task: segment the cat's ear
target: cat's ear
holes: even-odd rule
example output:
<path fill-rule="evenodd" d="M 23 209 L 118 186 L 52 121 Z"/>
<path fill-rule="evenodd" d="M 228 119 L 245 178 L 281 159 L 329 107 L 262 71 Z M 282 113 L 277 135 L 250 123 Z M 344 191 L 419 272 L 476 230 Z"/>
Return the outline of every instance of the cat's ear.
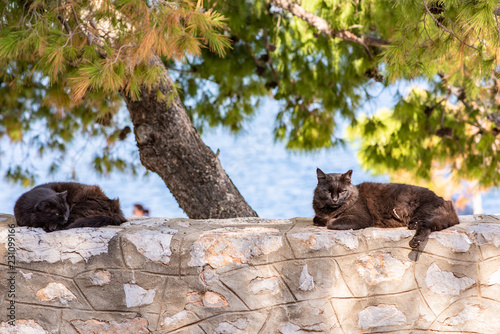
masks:
<path fill-rule="evenodd" d="M 57 193 L 57 196 L 64 200 L 65 201 L 66 201 L 67 193 L 67 191 L 63 191 L 65 192 Z"/>
<path fill-rule="evenodd" d="M 326 177 L 325 173 L 321 170 L 322 169 L 317 168 L 317 172 L 316 170 L 318 180 L 323 179 L 327 178 Z"/>
<path fill-rule="evenodd" d="M 345 181 L 350 182 L 351 182 L 352 170 L 350 170 L 344 174 L 343 175 L 342 177 Z"/>

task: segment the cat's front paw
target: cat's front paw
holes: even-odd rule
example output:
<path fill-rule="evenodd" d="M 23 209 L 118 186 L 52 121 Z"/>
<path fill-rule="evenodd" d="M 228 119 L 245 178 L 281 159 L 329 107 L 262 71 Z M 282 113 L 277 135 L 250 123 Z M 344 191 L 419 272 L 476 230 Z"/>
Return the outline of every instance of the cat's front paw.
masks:
<path fill-rule="evenodd" d="M 48 223 L 47 226 L 44 226 L 44 230 L 47 232 L 52 232 L 58 230 L 60 227 L 60 225 L 56 223 Z"/>
<path fill-rule="evenodd" d="M 316 216 L 313 219 L 313 225 L 316 226 L 326 226 L 326 222 L 325 220 L 320 218 Z"/>
<path fill-rule="evenodd" d="M 326 225 L 328 229 L 335 230 L 346 230 L 355 229 L 355 227 L 350 224 L 346 223 L 340 219 L 332 219 Z"/>
<path fill-rule="evenodd" d="M 419 226 L 415 235 L 411 241 L 409 243 L 410 247 L 413 248 L 418 248 L 422 243 L 426 242 L 431 232 L 431 229 L 426 227 Z"/>
<path fill-rule="evenodd" d="M 419 247 L 422 241 L 420 239 L 419 241 L 417 237 L 414 237 L 411 241 L 410 239 L 409 246 L 414 249 Z"/>

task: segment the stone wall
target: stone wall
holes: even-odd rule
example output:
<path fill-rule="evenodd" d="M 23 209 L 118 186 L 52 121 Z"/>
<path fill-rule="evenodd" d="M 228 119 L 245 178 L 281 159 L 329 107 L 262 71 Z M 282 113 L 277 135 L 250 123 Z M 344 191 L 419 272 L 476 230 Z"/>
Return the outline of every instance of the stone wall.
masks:
<path fill-rule="evenodd" d="M 289 220 L 267 219 L 196 220 L 156 218 L 132 220 L 119 227 L 92 228 L 46 233 L 40 229 L 8 228 L 14 221 L 12 216 L 0 214 L 0 333 L 210 333 L 372 333 L 377 332 L 408 333 L 451 332 L 500 333 L 500 245 L 500 216 L 462 216 L 460 225 L 432 235 L 421 251 L 413 251 L 407 246 L 413 232 L 404 228 L 392 229 L 371 228 L 358 231 L 332 231 L 312 226 L 311 219 L 299 218 Z M 16 260 L 15 266 L 9 267 L 9 234 L 12 242 L 10 249 Z M 10 303 L 9 292 L 15 294 L 14 304 Z M 9 324 L 8 316 L 13 313 L 16 319 Z"/>

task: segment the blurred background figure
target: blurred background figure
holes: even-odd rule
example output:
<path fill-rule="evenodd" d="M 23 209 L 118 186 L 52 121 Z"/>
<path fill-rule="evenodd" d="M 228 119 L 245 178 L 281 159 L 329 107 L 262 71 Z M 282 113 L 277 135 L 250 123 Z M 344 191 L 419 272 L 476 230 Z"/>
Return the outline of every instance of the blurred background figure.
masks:
<path fill-rule="evenodd" d="M 142 204 L 136 203 L 135 205 L 134 203 L 133 214 L 135 216 L 140 216 L 138 217 L 145 216 L 149 217 L 150 215 L 149 209 L 146 209 Z"/>

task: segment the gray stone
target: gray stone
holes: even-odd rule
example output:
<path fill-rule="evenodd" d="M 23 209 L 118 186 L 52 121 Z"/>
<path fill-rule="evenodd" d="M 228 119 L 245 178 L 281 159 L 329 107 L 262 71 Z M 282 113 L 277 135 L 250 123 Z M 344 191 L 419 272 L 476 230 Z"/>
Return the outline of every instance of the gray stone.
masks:
<path fill-rule="evenodd" d="M 173 314 L 164 313 L 160 318 L 160 329 L 163 330 L 169 330 L 169 331 L 188 325 L 188 324 L 196 322 L 198 319 L 194 313 L 184 310 L 183 310 Z"/>
<path fill-rule="evenodd" d="M 430 329 L 438 331 L 470 332 L 483 333 L 500 333 L 500 322 L 496 321 L 498 317 L 498 302 L 480 298 L 469 298 L 467 299 L 460 300 L 452 305 L 441 314 Z"/>
<path fill-rule="evenodd" d="M 463 309 L 455 316 L 446 318 L 444 321 L 444 325 L 449 326 L 455 327 L 459 325 L 461 326 L 468 322 L 469 322 L 477 318 L 477 316 L 481 313 L 482 309 L 480 305 L 466 305 L 464 309 Z"/>
<path fill-rule="evenodd" d="M 85 228 L 79 229 L 58 231 L 47 233 L 40 228 L 35 228 L 17 227 L 15 232 L 16 240 L 16 261 L 25 263 L 36 262 L 56 263 L 67 260 L 74 264 L 81 261 L 87 261 L 92 257 L 103 253 L 107 253 L 109 242 L 120 230 L 115 228 Z M 7 237 L 7 229 L 0 231 L 0 244 L 5 244 Z"/>
<path fill-rule="evenodd" d="M 451 230 L 445 230 L 443 231 L 439 231 L 439 233 L 432 233 L 429 237 L 430 240 L 434 239 L 443 246 L 449 249 L 454 252 L 460 252 L 460 253 L 469 251 L 470 248 L 473 243 L 471 239 L 467 234 L 453 231 Z"/>
<path fill-rule="evenodd" d="M 343 231 L 329 230 L 325 228 L 312 226 L 305 226 L 303 227 L 294 229 L 289 235 L 289 239 L 292 245 L 298 245 L 302 249 L 307 249 L 318 252 L 318 254 L 330 254 L 337 251 L 345 253 L 359 250 L 360 242 L 359 235 L 359 231 L 355 231 L 349 230 Z"/>
<path fill-rule="evenodd" d="M 219 323 L 217 327 L 215 328 L 214 333 L 215 334 L 235 334 L 246 333 L 246 329 L 248 328 L 249 324 L 249 320 L 245 318 L 240 318 L 235 321 L 227 321 Z"/>
<path fill-rule="evenodd" d="M 46 287 L 41 289 L 36 292 L 36 297 L 42 301 L 57 301 L 63 305 L 67 305 L 71 301 L 77 299 L 75 295 L 62 283 L 50 282 Z"/>
<path fill-rule="evenodd" d="M 384 332 L 389 331 L 404 332 L 404 330 L 427 330 L 436 317 L 417 290 L 407 292 L 395 294 L 379 295 L 375 298 L 352 298 L 344 299 L 332 298 L 331 302 L 336 314 L 345 333 L 357 333 L 367 329 L 373 332 Z"/>
<path fill-rule="evenodd" d="M 478 275 L 476 263 L 451 260 L 424 253 L 420 256 L 415 267 L 415 277 L 422 295 L 435 314 L 439 314 L 450 305 L 459 299 L 478 295 Z"/>
<path fill-rule="evenodd" d="M 293 296 L 280 278 L 280 274 L 271 266 L 261 266 L 257 267 L 251 267 L 239 269 L 223 275 L 220 278 L 221 282 L 237 295 L 237 296 L 249 309 L 258 309 L 271 306 L 295 301 Z"/>
<path fill-rule="evenodd" d="M 156 293 L 155 289 L 146 290 L 140 286 L 135 284 L 124 284 L 123 288 L 124 288 L 125 293 L 126 307 L 135 307 L 147 305 L 152 304 Z"/>
<path fill-rule="evenodd" d="M 305 264 L 302 270 L 301 274 L 299 278 L 299 290 L 306 291 L 308 291 L 313 290 L 315 286 L 314 282 L 314 278 L 311 274 L 310 276 L 308 269 L 307 264 Z"/>
<path fill-rule="evenodd" d="M 133 216 L 131 217 L 127 217 L 127 222 L 124 223 L 119 226 L 121 227 L 125 227 L 125 228 L 137 226 L 142 228 L 149 227 L 161 227 L 166 225 L 172 222 L 173 220 L 168 218 L 148 217 L 137 217 Z"/>
<path fill-rule="evenodd" d="M 191 259 L 187 265 L 194 267 L 199 266 L 209 265 L 213 268 L 220 268 L 232 263 L 239 264 L 250 263 L 252 258 L 270 254 L 280 249 L 283 245 L 283 239 L 278 229 L 263 227 L 247 227 L 243 228 L 225 227 L 202 233 L 199 238 L 193 245 L 191 253 Z"/>
<path fill-rule="evenodd" d="M 24 304 L 16 302 L 14 312 L 20 328 L 27 327 L 27 322 L 35 328 L 41 327 L 47 333 L 59 334 L 62 327 L 60 321 L 62 313 L 64 309 L 60 308 L 50 308 L 33 304 Z M 1 321 L 6 321 L 11 319 L 7 319 L 7 307 L 10 306 L 10 301 L 2 298 L 0 301 L 0 309 L 2 310 Z M 3 333 L 1 329 L 0 328 L 0 333 Z M 24 333 L 21 329 L 19 332 Z M 31 333 L 28 330 L 27 333 Z"/>
<path fill-rule="evenodd" d="M 135 272 L 127 270 L 114 270 L 108 270 L 110 277 L 110 282 L 102 286 L 96 285 L 91 280 L 95 276 L 96 272 L 92 271 L 85 272 L 75 278 L 76 283 L 94 309 L 99 310 L 112 310 L 129 311 L 139 307 L 144 312 L 160 313 L 162 294 L 166 283 L 166 278 L 161 275 L 139 272 Z"/>
<path fill-rule="evenodd" d="M 264 333 L 321 333 L 336 334 L 378 332 L 423 334 L 433 331 L 444 333 L 500 333 L 498 322 L 494 321 L 500 311 L 500 218 L 488 215 L 461 217 L 461 224 L 431 234 L 428 242 L 419 250 L 409 249 L 408 242 L 415 233 L 404 228 L 387 229 L 373 228 L 351 231 L 335 231 L 313 226 L 311 218 L 296 218 L 289 220 L 250 218 L 205 221 L 199 220 L 152 218 L 133 219 L 118 227 L 88 228 L 46 233 L 38 229 L 14 228 L 15 245 L 10 245 L 17 262 L 9 267 L 9 225 L 15 224 L 14 217 L 0 214 L 0 309 L 6 310 L 10 303 L 9 292 L 15 291 L 16 327 L 0 322 L 0 333 L 18 332 L 79 334 L 84 333 L 173 333 L 179 334 Z"/>
<path fill-rule="evenodd" d="M 149 334 L 148 323 L 146 319 L 140 318 L 126 320 L 120 323 L 112 322 L 111 323 L 99 321 L 94 319 L 85 321 L 77 320 L 72 321 L 71 323 L 79 334 L 93 334 L 97 333 L 102 334 Z"/>
<path fill-rule="evenodd" d="M 154 325 L 147 328 L 152 332 L 154 332 L 155 322 L 149 313 L 141 315 L 135 312 L 131 312 L 89 311 L 85 311 L 73 309 L 63 309 L 61 314 L 56 321 L 62 321 L 60 331 L 54 333 L 67 334 L 80 334 L 75 328 L 74 324 L 75 320 L 86 327 L 85 324 L 89 325 L 87 328 L 93 328 L 90 325 L 95 324 L 99 330 L 109 326 L 115 324 L 114 328 L 120 328 L 115 325 L 124 324 L 137 324 L 137 322 L 132 320 L 139 318 L 145 319 L 148 323 L 148 326 Z M 91 334 L 97 333 L 101 333 L 98 331 Z M 142 319 L 139 323 L 143 323 Z"/>
<path fill-rule="evenodd" d="M 477 224 L 468 226 L 466 227 L 466 231 L 474 237 L 477 241 L 477 245 L 480 247 L 482 256 L 485 260 L 486 259 L 497 256 L 498 254 L 498 248 L 500 245 L 500 221 L 485 221 L 483 217 Z"/>
<path fill-rule="evenodd" d="M 388 327 L 392 327 L 405 326 L 407 322 L 405 315 L 401 311 L 397 309 L 395 305 L 383 305 L 371 306 L 364 309 L 358 313 L 358 327 L 364 330 L 373 328 Z"/>
<path fill-rule="evenodd" d="M 403 241 L 407 242 L 414 236 L 414 231 L 408 230 L 405 226 L 400 228 L 393 228 L 389 229 L 381 228 L 368 228 L 364 231 L 366 236 L 369 240 L 374 242 L 383 240 L 385 242 L 389 243 L 393 246 L 395 242 Z"/>
<path fill-rule="evenodd" d="M 491 258 L 488 260 L 479 263 L 479 277 L 481 296 L 500 302 L 500 258 Z"/>
<path fill-rule="evenodd" d="M 314 300 L 308 301 L 300 302 L 282 307 L 274 308 L 270 310 L 265 324 L 259 333 L 314 333 L 337 334 L 344 333 L 341 328 L 336 316 L 328 300 Z"/>
<path fill-rule="evenodd" d="M 248 289 L 251 293 L 256 295 L 259 294 L 271 294 L 273 295 L 279 293 L 280 289 L 280 278 L 277 276 L 273 276 L 269 277 L 257 277 L 251 280 L 248 285 Z"/>
<path fill-rule="evenodd" d="M 243 312 L 245 313 L 223 314 L 215 317 L 209 321 L 206 320 L 200 323 L 201 328 L 203 328 L 204 333 L 215 334 L 234 334 L 265 333 L 267 332 L 260 332 L 267 320 L 267 314 L 259 312 Z"/>
<path fill-rule="evenodd" d="M 276 271 L 280 273 L 283 279 L 297 300 L 305 300 L 318 298 L 339 297 L 351 297 L 353 296 L 344 279 L 339 267 L 335 261 L 331 259 L 326 258 L 324 259 L 315 259 L 291 261 L 287 261 L 282 263 L 274 264 Z M 313 278 L 314 282 L 314 288 L 305 291 L 306 287 L 313 287 L 306 282 L 309 276 Z M 308 276 L 304 274 L 304 269 L 307 265 Z"/>
<path fill-rule="evenodd" d="M 366 283 L 370 285 L 375 285 L 380 283 L 389 281 L 396 282 L 402 280 L 405 275 L 407 270 L 411 265 L 411 261 L 402 261 L 393 257 L 391 253 L 377 253 L 379 254 L 367 255 L 360 257 L 357 266 L 357 271 Z"/>
<path fill-rule="evenodd" d="M 43 329 L 39 324 L 32 320 L 27 320 L 21 319 L 23 320 L 15 320 L 13 325 L 6 322 L 0 322 L 0 333 L 5 334 L 48 334 L 49 332 Z"/>
<path fill-rule="evenodd" d="M 302 328 L 299 326 L 293 323 L 289 322 L 286 323 L 281 325 L 279 328 L 280 333 L 285 334 L 297 334 L 318 333 L 325 333 L 326 327 L 324 324 L 318 324 L 310 326 L 305 326 Z"/>
<path fill-rule="evenodd" d="M 475 280 L 468 277 L 456 277 L 453 272 L 444 271 L 439 268 L 436 263 L 432 263 L 429 267 L 426 274 L 425 278 L 425 282 L 428 288 L 433 292 L 437 294 L 444 295 L 459 295 L 463 291 L 469 288 L 475 284 Z"/>
<path fill-rule="evenodd" d="M 173 236 L 179 231 L 169 228 L 161 228 L 156 230 L 141 230 L 130 233 L 124 233 L 122 236 L 131 242 L 136 246 L 138 252 L 147 258 L 153 261 L 157 261 L 166 264 L 170 263 L 170 257 L 172 254 L 170 246 Z"/>
<path fill-rule="evenodd" d="M 491 285 L 500 284 L 500 269 L 498 269 L 491 275 L 487 283 L 489 285 Z"/>
<path fill-rule="evenodd" d="M 359 297 L 371 295 L 403 292 L 417 288 L 414 278 L 414 263 L 408 259 L 408 255 L 409 251 L 405 249 L 389 249 L 386 251 L 382 250 L 369 252 L 364 255 L 352 255 L 338 258 L 337 261 L 344 276 L 350 278 L 345 281 L 354 295 Z"/>
<path fill-rule="evenodd" d="M 111 281 L 111 275 L 109 271 L 105 270 L 100 270 L 95 272 L 90 276 L 90 280 L 92 285 L 102 286 L 110 283 Z"/>
<path fill-rule="evenodd" d="M 392 248 L 396 247 L 407 248 L 409 247 L 409 242 L 415 233 L 415 231 L 408 230 L 405 226 L 400 228 L 393 228 L 389 229 L 383 228 L 368 228 L 363 230 L 363 234 L 366 240 L 367 244 L 367 250 L 375 250 L 383 248 Z"/>
<path fill-rule="evenodd" d="M 14 275 L 9 274 L 9 271 L 0 267 L 0 291 L 2 298 L 9 299 L 8 294 L 9 288 L 4 284 L 8 283 L 6 278 L 14 276 L 13 293 L 15 293 L 15 300 L 19 307 L 18 309 L 22 310 L 26 304 L 51 307 L 87 309 L 91 309 L 91 306 L 88 304 L 84 295 L 82 295 L 75 283 L 70 279 L 46 273 L 34 272 L 26 277 L 18 272 Z"/>

